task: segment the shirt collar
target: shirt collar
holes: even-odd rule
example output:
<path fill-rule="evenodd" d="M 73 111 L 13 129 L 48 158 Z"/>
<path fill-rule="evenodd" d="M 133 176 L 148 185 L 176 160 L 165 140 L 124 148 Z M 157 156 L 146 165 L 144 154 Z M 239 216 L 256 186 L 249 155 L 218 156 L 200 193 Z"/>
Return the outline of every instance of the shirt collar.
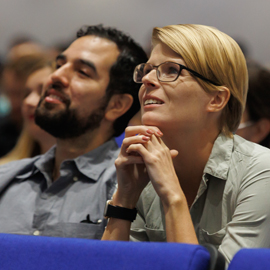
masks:
<path fill-rule="evenodd" d="M 33 162 L 30 168 L 28 167 L 19 174 L 16 177 L 16 178 L 21 180 L 22 181 L 26 180 L 33 175 L 39 172 L 40 171 L 45 171 L 47 172 L 52 170 L 53 163 L 56 147 L 57 146 L 53 146 L 52 148 L 48 150 L 45 154 L 39 156 L 37 160 Z"/>
<path fill-rule="evenodd" d="M 204 174 L 209 174 L 220 179 L 225 180 L 227 179 L 233 148 L 233 138 L 228 137 L 222 133 L 217 137 L 217 138 L 215 142 L 214 143 L 210 156 L 206 165 L 204 169 Z"/>
<path fill-rule="evenodd" d="M 119 148 L 114 138 L 113 138 L 97 148 L 81 156 L 77 157 L 74 161 L 79 171 L 86 176 L 91 179 L 97 181 L 102 172 L 106 169 L 109 165 L 114 164 L 114 161 L 117 157 L 119 153 Z"/>
<path fill-rule="evenodd" d="M 111 164 L 114 164 L 114 161 L 117 157 L 120 150 L 114 138 L 112 139 L 95 149 L 85 154 L 78 157 L 73 160 L 67 160 L 63 162 L 75 162 L 77 169 L 88 178 L 97 181 L 102 172 Z M 15 177 L 22 181 L 26 180 L 33 175 L 39 172 L 50 174 L 52 172 L 52 168 L 55 156 L 56 146 L 54 146 L 43 155 L 40 156 L 37 161 L 32 164 L 32 168 L 25 170 L 20 174 Z"/>

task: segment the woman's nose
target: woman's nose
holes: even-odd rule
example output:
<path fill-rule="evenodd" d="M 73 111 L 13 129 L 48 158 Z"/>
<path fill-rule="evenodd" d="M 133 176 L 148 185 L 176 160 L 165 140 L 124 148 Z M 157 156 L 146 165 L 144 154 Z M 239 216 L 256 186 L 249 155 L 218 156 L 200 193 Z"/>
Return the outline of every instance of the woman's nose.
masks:
<path fill-rule="evenodd" d="M 142 78 L 142 83 L 147 87 L 155 87 L 158 83 L 159 82 L 157 76 L 157 70 L 153 68 L 153 69 Z"/>

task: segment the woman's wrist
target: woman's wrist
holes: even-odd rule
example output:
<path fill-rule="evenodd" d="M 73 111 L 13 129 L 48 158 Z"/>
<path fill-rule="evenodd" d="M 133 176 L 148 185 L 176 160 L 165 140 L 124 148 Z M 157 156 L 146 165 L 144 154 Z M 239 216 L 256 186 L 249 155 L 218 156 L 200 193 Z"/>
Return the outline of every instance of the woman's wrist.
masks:
<path fill-rule="evenodd" d="M 129 197 L 123 196 L 116 191 L 112 198 L 112 204 L 116 206 L 124 207 L 126 208 L 133 209 L 137 206 L 136 205 L 138 199 L 134 198 L 131 198 L 135 196 L 131 196 Z"/>

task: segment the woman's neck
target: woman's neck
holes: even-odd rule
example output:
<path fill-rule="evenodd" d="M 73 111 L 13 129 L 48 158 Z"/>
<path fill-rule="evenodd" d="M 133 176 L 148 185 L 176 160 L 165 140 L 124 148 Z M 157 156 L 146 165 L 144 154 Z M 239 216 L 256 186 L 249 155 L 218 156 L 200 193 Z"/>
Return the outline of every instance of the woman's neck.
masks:
<path fill-rule="evenodd" d="M 212 150 L 215 141 L 219 133 L 218 131 L 214 132 L 210 132 L 205 130 L 198 133 L 189 134 L 170 132 L 163 131 L 164 135 L 162 138 L 164 142 L 168 147 L 170 149 L 174 149 L 178 151 L 178 155 L 173 161 L 175 169 L 177 175 L 182 189 L 185 194 L 188 201 L 192 203 L 197 193 L 202 177 L 205 166 L 208 160 Z M 167 133 L 170 136 L 166 136 Z"/>

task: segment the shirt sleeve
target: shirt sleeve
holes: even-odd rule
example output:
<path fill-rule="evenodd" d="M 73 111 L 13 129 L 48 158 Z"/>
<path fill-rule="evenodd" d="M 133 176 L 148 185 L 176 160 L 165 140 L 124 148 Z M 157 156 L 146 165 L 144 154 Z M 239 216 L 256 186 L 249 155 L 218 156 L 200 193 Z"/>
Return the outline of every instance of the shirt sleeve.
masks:
<path fill-rule="evenodd" d="M 269 154 L 265 155 L 262 155 L 258 160 L 253 160 L 246 166 L 244 175 L 237 175 L 234 177 L 242 177 L 242 180 L 239 186 L 233 203 L 231 203 L 232 213 L 233 211 L 232 220 L 226 225 L 226 233 L 219 248 L 220 251 L 225 257 L 228 263 L 240 248 L 270 248 L 270 171 Z M 238 179 L 234 179 L 236 184 Z M 233 187 L 235 190 L 236 186 Z"/>

